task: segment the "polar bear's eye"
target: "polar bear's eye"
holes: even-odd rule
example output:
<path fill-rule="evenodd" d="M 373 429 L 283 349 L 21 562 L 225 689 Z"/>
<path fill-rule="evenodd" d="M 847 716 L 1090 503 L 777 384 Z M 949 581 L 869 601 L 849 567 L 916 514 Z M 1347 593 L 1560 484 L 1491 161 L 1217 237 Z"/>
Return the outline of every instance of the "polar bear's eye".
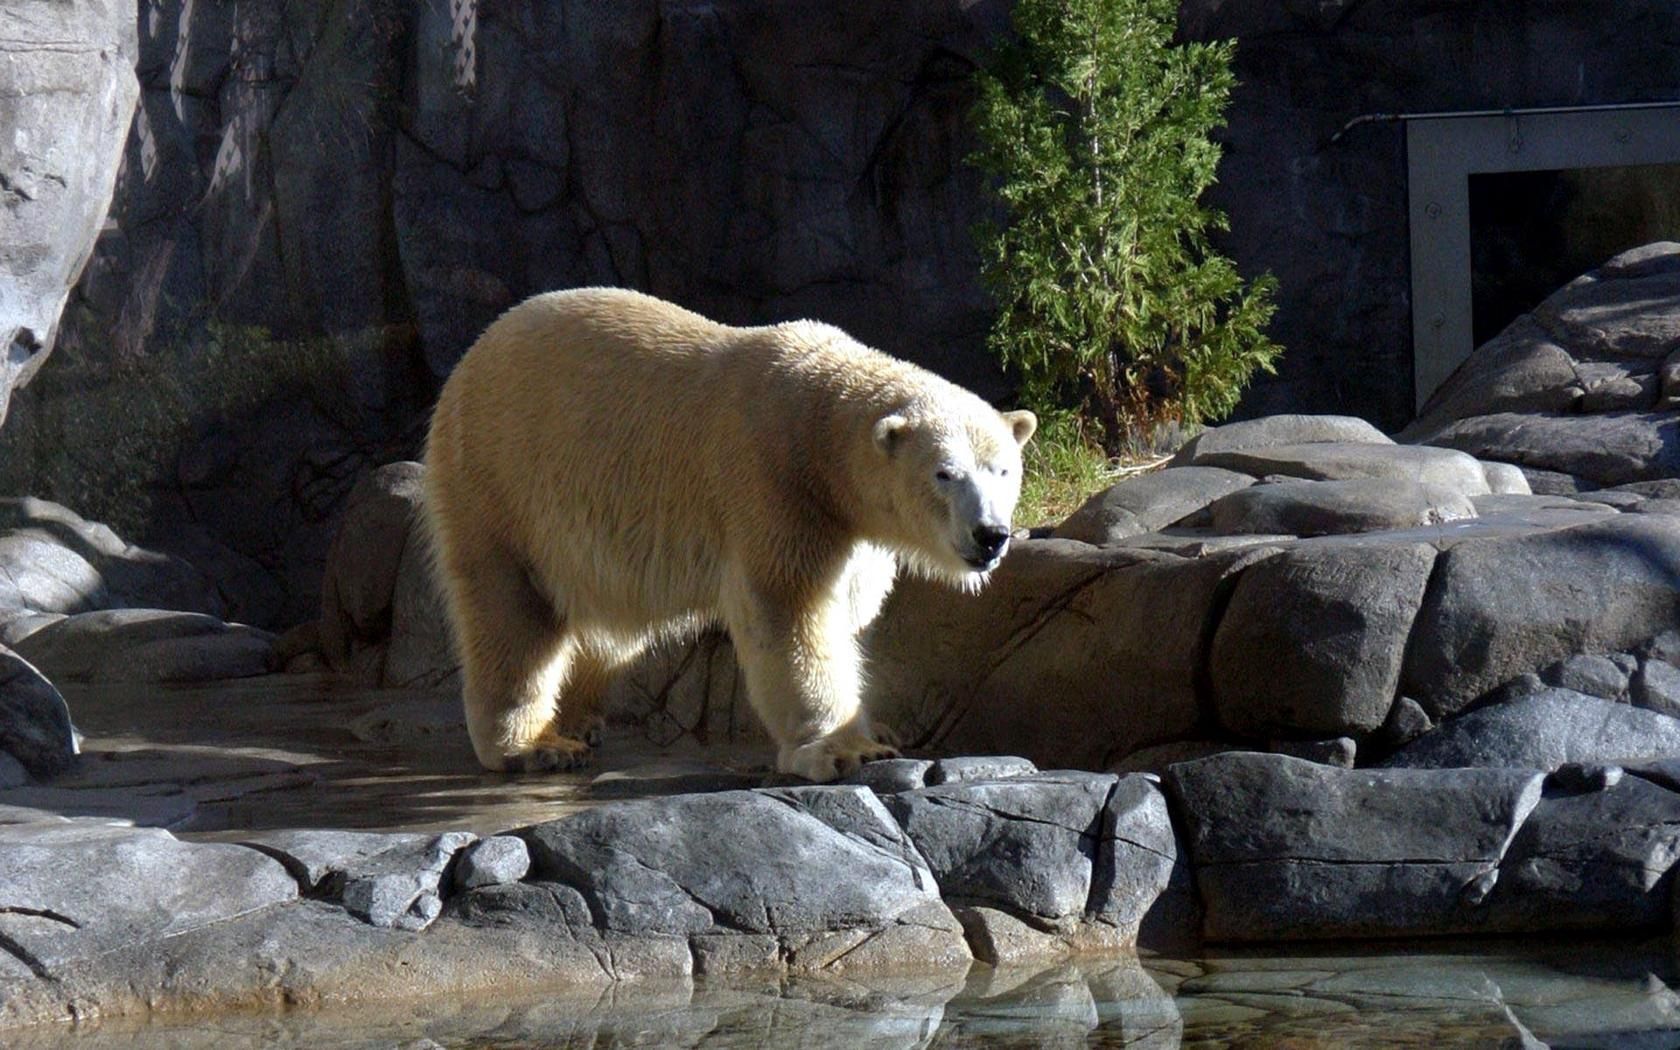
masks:
<path fill-rule="evenodd" d="M 940 469 L 935 474 L 936 479 L 941 482 L 948 482 L 952 480 L 952 476 L 948 470 Z"/>

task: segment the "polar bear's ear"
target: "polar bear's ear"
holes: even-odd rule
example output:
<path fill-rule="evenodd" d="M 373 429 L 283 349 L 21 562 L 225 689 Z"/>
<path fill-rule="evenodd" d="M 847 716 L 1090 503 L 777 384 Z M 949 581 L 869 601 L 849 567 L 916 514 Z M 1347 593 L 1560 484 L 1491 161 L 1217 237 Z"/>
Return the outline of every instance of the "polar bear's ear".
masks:
<path fill-rule="evenodd" d="M 1037 416 L 1032 412 L 1025 409 L 1001 413 L 1006 424 L 1010 426 L 1014 439 L 1019 446 L 1023 446 L 1029 441 L 1036 431 L 1038 425 Z"/>
<path fill-rule="evenodd" d="M 875 445 L 883 452 L 889 455 L 893 454 L 904 439 L 909 434 L 911 425 L 908 419 L 902 415 L 895 413 L 882 417 L 873 425 L 872 434 Z"/>

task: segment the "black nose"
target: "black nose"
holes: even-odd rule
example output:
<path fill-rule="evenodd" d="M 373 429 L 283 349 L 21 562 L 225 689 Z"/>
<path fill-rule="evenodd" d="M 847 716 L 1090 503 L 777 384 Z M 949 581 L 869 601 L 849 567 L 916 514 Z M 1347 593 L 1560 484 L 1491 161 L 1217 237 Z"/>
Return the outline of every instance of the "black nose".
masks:
<path fill-rule="evenodd" d="M 1010 538 L 1010 532 L 1008 528 L 996 525 L 983 525 L 975 526 L 972 536 L 977 546 L 988 558 L 996 556 Z"/>

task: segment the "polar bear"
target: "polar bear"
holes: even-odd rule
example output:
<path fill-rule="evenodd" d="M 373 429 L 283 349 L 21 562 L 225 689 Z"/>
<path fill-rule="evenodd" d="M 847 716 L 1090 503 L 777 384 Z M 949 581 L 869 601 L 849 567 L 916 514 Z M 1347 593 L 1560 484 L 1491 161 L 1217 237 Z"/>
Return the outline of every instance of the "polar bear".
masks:
<path fill-rule="evenodd" d="M 863 711 L 859 632 L 878 614 L 900 567 L 973 591 L 981 586 L 1007 551 L 1025 444 L 1038 424 L 1031 411 L 998 412 L 975 395 L 922 369 L 866 347 L 834 327 L 806 321 L 751 328 L 728 327 L 651 296 L 592 287 L 537 295 L 500 316 L 461 360 L 442 389 L 426 443 L 426 520 L 463 670 L 463 701 L 474 751 L 488 770 L 567 769 L 589 755 L 583 737 L 609 677 L 657 637 L 718 623 L 728 628 L 753 706 L 778 748 L 777 769 L 820 782 L 848 774 L 864 761 L 897 754 Z"/>

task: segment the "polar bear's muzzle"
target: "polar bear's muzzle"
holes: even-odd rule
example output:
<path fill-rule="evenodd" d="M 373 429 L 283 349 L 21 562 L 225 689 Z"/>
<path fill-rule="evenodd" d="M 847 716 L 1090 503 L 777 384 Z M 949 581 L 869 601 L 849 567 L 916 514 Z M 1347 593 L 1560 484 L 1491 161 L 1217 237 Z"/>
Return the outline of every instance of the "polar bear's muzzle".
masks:
<path fill-rule="evenodd" d="M 987 571 L 996 566 L 1007 549 L 1011 533 L 1007 527 L 993 524 L 980 524 L 973 529 L 970 538 L 974 544 L 972 553 L 964 553 L 964 560 L 978 571 Z"/>

